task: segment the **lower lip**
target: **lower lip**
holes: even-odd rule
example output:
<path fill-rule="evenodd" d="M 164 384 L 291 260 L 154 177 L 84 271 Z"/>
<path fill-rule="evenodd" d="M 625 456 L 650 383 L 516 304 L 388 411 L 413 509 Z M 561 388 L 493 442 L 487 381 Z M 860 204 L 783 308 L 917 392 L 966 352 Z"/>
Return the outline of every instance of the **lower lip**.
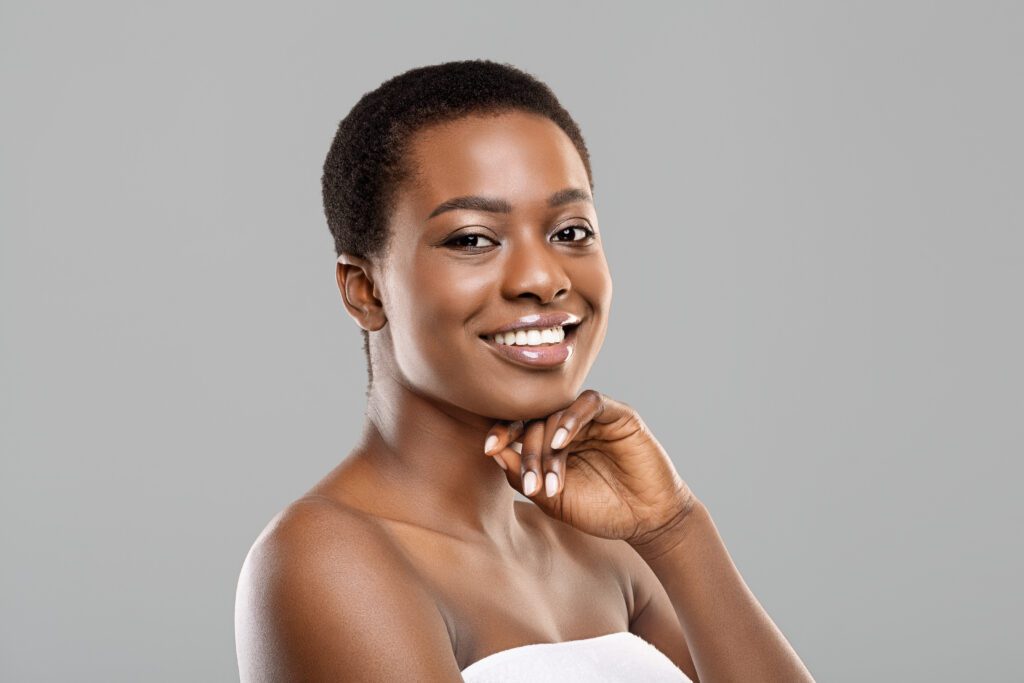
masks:
<path fill-rule="evenodd" d="M 544 344 L 536 346 L 524 346 L 499 344 L 491 338 L 482 338 L 481 340 L 503 357 L 513 362 L 530 367 L 555 367 L 564 363 L 572 356 L 575 349 L 575 342 L 579 324 L 567 332 L 562 342 L 555 344 Z"/>

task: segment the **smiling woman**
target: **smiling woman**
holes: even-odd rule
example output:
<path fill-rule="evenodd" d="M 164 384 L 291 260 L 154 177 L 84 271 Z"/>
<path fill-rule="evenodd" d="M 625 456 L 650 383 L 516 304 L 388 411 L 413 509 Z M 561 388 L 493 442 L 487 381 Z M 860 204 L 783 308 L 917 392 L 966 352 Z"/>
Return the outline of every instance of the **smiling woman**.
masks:
<path fill-rule="evenodd" d="M 458 118 L 423 123 L 405 144 L 401 188 L 391 195 L 386 254 L 376 258 L 341 250 L 338 280 L 350 311 L 365 331 L 382 332 L 370 347 L 373 379 L 391 371 L 376 362 L 384 358 L 396 365 L 402 379 L 468 414 L 511 420 L 546 415 L 572 401 L 598 353 L 605 332 L 612 291 L 610 276 L 600 241 L 598 219 L 591 195 L 589 172 L 570 136 L 547 116 L 517 109 L 462 113 Z M 493 354 L 496 345 L 481 344 L 481 337 L 510 326 L 523 332 L 537 325 L 521 318 L 539 313 L 572 316 L 582 322 L 574 336 L 548 349 L 503 346 L 511 353 Z M 550 373 L 525 372 L 502 359 L 518 357 L 548 368 Z M 495 391 L 495 385 L 517 387 L 517 392 Z M 374 295 L 370 283 L 377 285 L 381 296 Z"/>
<path fill-rule="evenodd" d="M 364 334 L 370 382 L 363 431 L 343 461 L 273 519 L 253 545 L 242 568 L 236 600 L 236 643 L 241 680 L 397 681 L 584 680 L 618 681 L 811 680 L 808 672 L 739 577 L 704 506 L 679 476 L 668 456 L 632 407 L 582 386 L 605 338 L 613 286 L 602 243 L 587 149 L 578 128 L 547 86 L 515 67 L 477 59 L 412 69 L 364 96 L 341 123 L 323 169 L 325 213 L 335 242 L 337 282 L 345 309 Z"/>

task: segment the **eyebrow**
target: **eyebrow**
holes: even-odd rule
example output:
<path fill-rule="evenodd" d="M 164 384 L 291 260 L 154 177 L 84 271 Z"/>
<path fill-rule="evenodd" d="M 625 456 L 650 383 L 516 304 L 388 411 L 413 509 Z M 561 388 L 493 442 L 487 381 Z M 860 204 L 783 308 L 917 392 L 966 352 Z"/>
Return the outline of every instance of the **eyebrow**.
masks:
<path fill-rule="evenodd" d="M 428 220 L 448 211 L 457 210 L 472 210 L 507 214 L 512 212 L 512 206 L 507 200 L 473 195 L 451 198 L 443 202 L 436 207 L 427 218 Z M 549 207 L 556 207 L 575 202 L 587 202 L 593 204 L 593 200 L 589 193 L 582 189 L 576 188 L 568 188 L 556 192 L 549 197 L 547 203 Z"/>

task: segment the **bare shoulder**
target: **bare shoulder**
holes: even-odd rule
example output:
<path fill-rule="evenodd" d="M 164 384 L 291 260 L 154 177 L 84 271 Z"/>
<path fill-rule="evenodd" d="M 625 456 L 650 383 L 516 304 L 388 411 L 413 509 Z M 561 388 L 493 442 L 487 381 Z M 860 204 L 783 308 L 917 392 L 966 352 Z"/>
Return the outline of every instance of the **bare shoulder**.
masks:
<path fill-rule="evenodd" d="M 273 518 L 253 544 L 243 566 L 243 577 L 258 579 L 276 577 L 285 572 L 325 571 L 318 580 L 332 587 L 341 572 L 365 565 L 368 561 L 381 560 L 396 571 L 401 569 L 401 558 L 371 517 L 339 502 L 320 496 L 307 496 L 292 503 Z"/>
<path fill-rule="evenodd" d="M 328 559 L 336 566 L 359 562 L 370 554 L 385 554 L 396 549 L 371 516 L 335 500 L 320 496 L 306 496 L 292 503 L 271 520 L 252 546 L 247 562 L 254 557 L 279 560 L 286 559 L 292 563 L 322 562 Z"/>
<path fill-rule="evenodd" d="M 237 588 L 235 611 L 236 648 L 241 681 L 335 680 L 461 680 L 446 625 L 433 597 L 427 592 L 401 552 L 371 517 L 336 501 L 316 496 L 300 499 L 277 515 L 255 541 L 243 564 Z"/>

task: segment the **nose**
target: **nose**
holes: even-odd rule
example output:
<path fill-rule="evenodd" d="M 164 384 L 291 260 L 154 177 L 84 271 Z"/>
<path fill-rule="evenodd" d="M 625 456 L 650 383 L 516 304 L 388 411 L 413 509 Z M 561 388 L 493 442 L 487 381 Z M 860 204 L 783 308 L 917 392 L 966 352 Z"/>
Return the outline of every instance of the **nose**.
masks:
<path fill-rule="evenodd" d="M 563 265 L 561 256 L 557 253 L 557 249 L 543 237 L 533 237 L 520 240 L 510 248 L 504 264 L 503 293 L 507 299 L 532 298 L 544 305 L 566 296 L 571 288 L 570 278 Z"/>

